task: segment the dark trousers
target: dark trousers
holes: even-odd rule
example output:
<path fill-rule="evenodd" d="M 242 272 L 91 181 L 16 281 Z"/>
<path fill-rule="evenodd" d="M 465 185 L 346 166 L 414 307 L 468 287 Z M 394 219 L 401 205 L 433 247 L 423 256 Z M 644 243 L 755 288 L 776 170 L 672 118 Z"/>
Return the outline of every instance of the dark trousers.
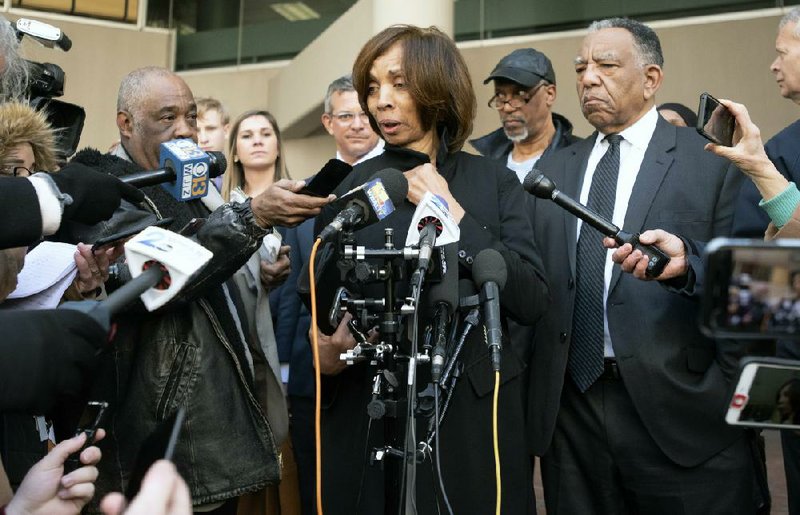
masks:
<path fill-rule="evenodd" d="M 664 455 L 641 421 L 622 380 L 607 374 L 582 395 L 568 377 L 565 382 L 555 434 L 550 448 L 541 461 L 547 515 L 570 514 L 600 514 L 695 515 L 753 513 L 753 498 L 754 466 L 745 438 L 741 439 L 700 465 L 688 468 L 677 465 Z M 662 422 L 669 425 L 669 418 Z"/>
<path fill-rule="evenodd" d="M 295 396 L 289 396 L 289 408 L 291 416 L 290 423 L 290 433 L 297 469 L 301 506 L 301 514 L 306 515 L 312 515 L 316 512 L 315 491 L 315 453 L 314 410 L 314 398 Z"/>

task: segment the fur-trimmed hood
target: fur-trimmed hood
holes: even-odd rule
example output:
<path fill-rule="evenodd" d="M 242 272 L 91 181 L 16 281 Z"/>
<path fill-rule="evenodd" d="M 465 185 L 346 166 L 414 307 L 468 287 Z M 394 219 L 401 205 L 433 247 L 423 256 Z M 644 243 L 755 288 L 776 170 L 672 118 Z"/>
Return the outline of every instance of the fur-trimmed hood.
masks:
<path fill-rule="evenodd" d="M 19 144 L 27 142 L 32 147 L 37 170 L 48 171 L 55 171 L 57 166 L 55 135 L 53 130 L 48 121 L 45 113 L 36 110 L 27 104 L 20 102 L 10 102 L 0 104 L 0 164 L 5 162 L 13 148 Z"/>

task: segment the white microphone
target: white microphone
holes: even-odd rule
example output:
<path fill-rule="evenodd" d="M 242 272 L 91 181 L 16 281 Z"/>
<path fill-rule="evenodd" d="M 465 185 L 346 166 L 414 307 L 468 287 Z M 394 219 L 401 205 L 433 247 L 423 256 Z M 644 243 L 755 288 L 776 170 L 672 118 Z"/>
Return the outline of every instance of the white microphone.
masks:
<path fill-rule="evenodd" d="M 418 205 L 412 217 L 412 223 L 407 232 L 406 247 L 419 246 L 418 270 L 427 271 L 433 248 L 456 242 L 460 239 L 460 230 L 457 224 L 450 214 L 446 201 L 440 197 L 428 191 L 423 197 Z"/>
<path fill-rule="evenodd" d="M 174 298 L 192 277 L 213 257 L 213 253 L 195 241 L 170 231 L 152 225 L 124 244 L 125 254 L 133 280 L 155 266 L 163 270 L 164 276 L 155 287 L 147 289 L 140 297 L 146 308 L 151 311 L 159 308 Z"/>

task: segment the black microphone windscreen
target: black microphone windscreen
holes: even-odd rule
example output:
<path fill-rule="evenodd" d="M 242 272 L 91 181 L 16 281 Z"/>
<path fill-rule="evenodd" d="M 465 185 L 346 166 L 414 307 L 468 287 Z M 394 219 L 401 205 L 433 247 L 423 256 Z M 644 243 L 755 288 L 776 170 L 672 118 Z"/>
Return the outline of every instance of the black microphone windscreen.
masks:
<path fill-rule="evenodd" d="M 540 198 L 550 199 L 552 194 L 555 189 L 555 184 L 545 175 L 535 168 L 533 168 L 526 176 L 523 182 L 523 188 L 529 193 Z"/>
<path fill-rule="evenodd" d="M 372 175 L 370 179 L 371 180 L 380 178 L 389 198 L 395 206 L 399 206 L 407 196 L 408 192 L 408 182 L 402 172 L 393 168 L 388 168 L 379 171 Z"/>
<path fill-rule="evenodd" d="M 499 290 L 503 290 L 507 279 L 507 270 L 505 261 L 501 254 L 495 249 L 488 248 L 481 251 L 475 256 L 472 268 L 472 274 L 475 283 L 481 286 L 488 281 L 494 281 L 497 285 Z"/>
<path fill-rule="evenodd" d="M 223 175 L 227 168 L 227 160 L 223 152 L 213 151 L 208 151 L 207 153 L 210 159 L 209 174 L 209 178 L 213 178 Z"/>
<path fill-rule="evenodd" d="M 452 243 L 447 245 L 440 247 L 440 255 L 439 266 L 442 277 L 440 282 L 431 284 L 426 296 L 426 304 L 433 313 L 438 303 L 446 303 L 448 306 L 448 312 L 451 314 L 458 305 L 459 300 L 458 260 L 457 247 L 458 243 Z"/>

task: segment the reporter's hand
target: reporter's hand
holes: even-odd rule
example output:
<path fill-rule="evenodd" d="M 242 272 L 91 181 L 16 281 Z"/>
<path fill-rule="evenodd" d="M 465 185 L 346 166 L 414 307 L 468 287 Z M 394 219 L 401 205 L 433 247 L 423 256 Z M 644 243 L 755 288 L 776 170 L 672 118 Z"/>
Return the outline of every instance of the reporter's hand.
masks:
<path fill-rule="evenodd" d="M 638 279 L 647 281 L 654 280 L 662 281 L 686 275 L 689 269 L 686 250 L 683 242 L 679 237 L 660 229 L 644 231 L 639 237 L 639 241 L 644 244 L 655 245 L 670 257 L 670 261 L 658 277 L 653 278 L 646 275 L 646 271 L 649 260 L 640 250 L 634 250 L 631 244 L 627 243 L 618 248 L 615 239 L 608 237 L 604 238 L 603 243 L 606 248 L 617 248 L 612 255 L 612 260 L 619 265 L 624 272 L 630 273 Z"/>
<path fill-rule="evenodd" d="M 336 375 L 346 368 L 346 363 L 340 359 L 340 354 L 356 347 L 356 342 L 346 324 L 352 319 L 351 313 L 346 313 L 333 334 L 329 336 L 318 331 L 319 359 L 320 374 L 331 375 Z M 313 326 L 309 330 L 309 340 L 313 342 Z"/>
<path fill-rule="evenodd" d="M 101 451 L 92 445 L 81 452 L 80 461 L 85 465 L 64 476 L 64 463 L 71 454 L 80 450 L 86 439 L 85 432 L 77 436 L 58 444 L 43 458 L 32 467 L 26 475 L 11 501 L 6 508 L 6 515 L 77 515 L 93 496 L 95 488 L 94 483 L 98 475 L 96 465 L 101 458 Z M 95 441 L 102 439 L 105 434 L 104 430 L 98 430 Z"/>
<path fill-rule="evenodd" d="M 76 277 L 74 283 L 80 293 L 84 294 L 95 290 L 108 280 L 108 272 L 109 264 L 119 256 L 119 251 L 117 247 L 113 247 L 93 253 L 90 245 L 78 243 L 74 257 L 78 272 Z"/>
<path fill-rule="evenodd" d="M 167 515 L 191 515 L 192 511 L 191 497 L 186 483 L 180 476 L 172 463 L 165 460 L 159 460 L 152 465 L 145 475 L 139 492 L 126 509 L 126 503 L 123 495 L 119 493 L 112 493 L 105 496 L 102 500 L 100 506 L 103 513 L 107 515 Z"/>
<path fill-rule="evenodd" d="M 734 146 L 730 147 L 709 143 L 705 145 L 705 149 L 732 162 L 744 173 L 752 179 L 764 199 L 768 200 L 780 193 L 788 186 L 788 181 L 775 167 L 768 157 L 765 151 L 759 128 L 753 123 L 745 106 L 725 99 L 719 101 L 727 107 L 734 116 L 736 120 L 735 130 L 733 140 Z"/>
<path fill-rule="evenodd" d="M 330 194 L 326 199 L 298 193 L 306 184 L 303 180 L 298 181 L 283 179 L 274 183 L 265 191 L 251 200 L 251 207 L 257 223 L 262 227 L 268 227 L 281 226 L 292 227 L 320 213 L 322 207 L 328 203 L 336 197 Z"/>
<path fill-rule="evenodd" d="M 407 197 L 409 201 L 417 206 L 426 193 L 430 192 L 441 197 L 447 202 L 450 213 L 458 224 L 465 214 L 464 210 L 451 193 L 447 181 L 440 175 L 435 167 L 430 163 L 425 163 L 405 172 L 404 175 L 408 182 L 408 192 Z"/>
<path fill-rule="evenodd" d="M 289 255 L 291 247 L 287 245 L 280 246 L 277 259 L 273 264 L 263 260 L 260 263 L 260 277 L 263 287 L 268 290 L 279 286 L 285 282 L 291 272 L 291 265 Z"/>
<path fill-rule="evenodd" d="M 68 220 L 73 220 L 91 225 L 110 218 L 123 199 L 133 203 L 138 203 L 144 200 L 144 194 L 136 188 L 124 183 L 114 176 L 96 171 L 79 163 L 68 163 L 58 173 L 49 174 L 61 192 L 68 194 L 72 197 L 73 203 L 64 206 L 63 219 Z"/>

